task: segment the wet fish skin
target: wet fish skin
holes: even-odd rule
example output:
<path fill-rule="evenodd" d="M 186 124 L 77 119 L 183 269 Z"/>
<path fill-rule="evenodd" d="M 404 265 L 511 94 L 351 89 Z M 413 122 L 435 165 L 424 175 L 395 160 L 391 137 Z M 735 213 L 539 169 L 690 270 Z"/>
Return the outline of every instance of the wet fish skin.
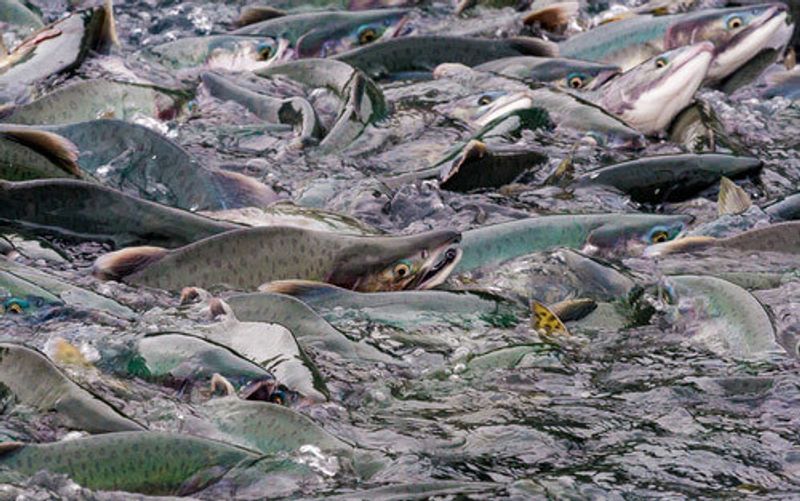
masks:
<path fill-rule="evenodd" d="M 330 322 L 345 321 L 352 318 L 365 318 L 372 322 L 384 323 L 400 328 L 411 329 L 425 325 L 470 325 L 481 322 L 490 323 L 495 316 L 513 322 L 525 315 L 523 306 L 491 293 L 429 290 L 362 293 L 344 289 L 325 283 L 290 280 L 270 283 L 260 288 L 264 292 L 286 294 L 300 299 Z"/>
<path fill-rule="evenodd" d="M 632 68 L 610 81 L 600 90 L 587 94 L 586 98 L 643 133 L 648 134 L 656 134 L 665 130 L 680 111 L 690 104 L 696 92 L 705 79 L 714 55 L 714 45 L 709 42 L 703 42 L 698 44 L 683 46 L 660 54 Z"/>
<path fill-rule="evenodd" d="M 764 208 L 765 212 L 775 221 L 783 221 L 796 220 L 800 219 L 800 194 L 793 194 Z"/>
<path fill-rule="evenodd" d="M 0 342 L 0 382 L 16 396 L 18 402 L 32 407 L 42 412 L 54 412 L 59 423 L 64 427 L 98 433 L 144 430 L 143 426 L 124 415 L 105 401 L 86 390 L 70 379 L 43 354 L 36 350 L 20 344 Z M 0 456 L 0 465 L 4 462 Z"/>
<path fill-rule="evenodd" d="M 726 238 L 719 238 L 703 236 L 686 237 L 669 242 L 660 243 L 647 248 L 644 255 L 652 257 L 669 254 L 691 252 L 717 248 L 749 252 L 772 252 L 792 254 L 800 253 L 800 221 L 788 221 L 774 224 L 761 228 L 751 230 Z"/>
<path fill-rule="evenodd" d="M 30 476 L 41 470 L 65 474 L 84 487 L 95 490 L 122 491 L 156 495 L 186 495 L 197 491 L 219 478 L 232 468 L 255 460 L 260 456 L 251 451 L 223 443 L 197 437 L 163 432 L 121 432 L 86 437 L 73 440 L 44 444 L 19 444 L 5 447 L 4 453 L 0 457 L 0 465 L 21 474 Z"/>
<path fill-rule="evenodd" d="M 301 348 L 307 352 L 321 352 L 331 356 L 354 362 L 360 361 L 377 362 L 392 362 L 391 358 L 369 345 L 352 341 L 322 318 L 312 309 L 301 301 L 288 295 L 269 293 L 234 294 L 226 299 L 227 304 L 232 308 L 236 317 L 242 321 L 277 323 L 284 326 L 292 332 Z"/>
<path fill-rule="evenodd" d="M 310 12 L 278 17 L 243 27 L 231 32 L 237 35 L 253 35 L 266 36 L 275 39 L 285 38 L 294 46 L 298 57 L 326 57 L 351 48 L 376 42 L 394 35 L 398 26 L 409 11 L 405 9 L 381 9 L 351 12 L 341 11 Z M 374 34 L 367 38 L 362 35 L 368 32 Z"/>
<path fill-rule="evenodd" d="M 564 88 L 579 90 L 594 90 L 600 88 L 610 79 L 620 73 L 620 68 L 613 65 L 572 59 L 528 56 L 518 56 L 498 59 L 481 64 L 474 67 L 475 71 L 484 71 L 511 78 L 519 79 L 527 82 L 548 83 Z"/>
<path fill-rule="evenodd" d="M 81 168 L 98 178 L 106 185 L 148 200 L 187 210 L 214 210 L 250 206 L 266 206 L 280 198 L 269 188 L 254 179 L 237 173 L 204 167 L 178 145 L 147 127 L 118 120 L 94 120 L 72 124 L 36 127 L 64 136 L 77 145 L 79 150 L 86 153 L 78 158 Z"/>
<path fill-rule="evenodd" d="M 608 251 L 612 249 L 619 250 L 634 245 L 651 244 L 653 238 L 675 238 L 693 218 L 689 216 L 676 215 L 616 214 L 594 214 L 590 215 L 561 215 L 543 216 L 492 225 L 462 232 L 462 258 L 453 273 L 463 273 L 479 268 L 498 264 L 517 257 L 558 248 L 568 248 L 579 249 L 588 246 Z"/>
<path fill-rule="evenodd" d="M 737 177 L 755 173 L 761 168 L 762 162 L 756 158 L 710 153 L 708 154 L 685 154 L 657 156 L 641 158 L 597 169 L 586 173 L 574 182 L 576 186 L 601 185 L 613 187 L 627 194 L 635 201 L 642 203 L 656 203 L 681 201 L 718 182 L 721 176 L 730 177 Z"/>
<path fill-rule="evenodd" d="M 101 117 L 128 120 L 137 114 L 165 120 L 173 119 L 178 113 L 181 104 L 189 98 L 188 94 L 181 91 L 168 90 L 142 84 L 136 84 L 99 79 L 91 79 L 68 84 L 32 102 L 12 108 L 4 113 L 0 112 L 0 122 L 32 125 L 41 124 L 46 125 L 63 124 L 93 120 Z"/>
<path fill-rule="evenodd" d="M 237 72 L 244 71 L 253 71 L 267 67 L 286 57 L 286 44 L 272 38 L 262 36 L 208 35 L 210 36 L 184 38 L 148 48 L 143 54 L 145 58 L 151 58 L 168 67 L 176 70 L 193 68 L 220 69 Z"/>
<path fill-rule="evenodd" d="M 774 328 L 768 315 L 761 304 L 748 292 L 736 285 L 716 277 L 684 275 L 667 277 L 666 283 L 670 293 L 676 295 L 679 301 L 683 296 L 693 302 L 697 314 L 704 317 L 692 338 L 705 344 L 713 351 L 719 354 L 745 359 L 755 359 L 764 357 L 782 351 L 776 341 Z"/>
<path fill-rule="evenodd" d="M 405 237 L 362 237 L 329 233 L 290 227 L 263 227 L 234 231 L 208 238 L 182 248 L 167 252 L 148 250 L 143 254 L 134 247 L 100 257 L 95 264 L 95 275 L 110 278 L 117 277 L 120 269 L 126 282 L 177 291 L 186 286 L 196 286 L 208 289 L 219 285 L 238 290 L 254 290 L 263 283 L 281 279 L 303 279 L 324 281 L 345 287 L 363 291 L 396 290 L 407 288 L 433 287 L 444 280 L 461 255 L 457 245 L 461 235 L 453 231 L 436 231 Z M 148 255 L 152 256 L 147 263 L 137 261 Z"/>
<path fill-rule="evenodd" d="M 341 61 L 361 70 L 374 79 L 405 72 L 424 71 L 430 72 L 437 66 L 444 63 L 457 63 L 473 66 L 504 57 L 528 55 L 545 56 L 552 55 L 553 49 L 541 41 L 525 37 L 499 40 L 455 37 L 420 36 L 396 38 L 385 42 L 369 45 L 336 55 L 333 59 Z"/>
<path fill-rule="evenodd" d="M 447 190 L 465 192 L 485 188 L 497 188 L 510 183 L 516 179 L 524 172 L 529 170 L 535 166 L 546 163 L 547 157 L 544 153 L 529 149 L 522 150 L 518 149 L 514 150 L 498 148 L 487 148 L 485 144 L 478 141 L 470 141 L 456 160 L 449 164 L 443 164 L 440 171 L 440 187 Z"/>
<path fill-rule="evenodd" d="M 170 248 L 179 247 L 210 236 L 242 227 L 235 224 L 211 219 L 137 198 L 107 187 L 79 180 L 60 179 L 56 180 L 39 180 L 13 183 L 0 180 L 0 222 L 35 234 L 54 235 L 73 239 L 112 242 L 116 248 L 133 245 L 154 245 Z"/>
<path fill-rule="evenodd" d="M 704 40 L 713 42 L 717 50 L 709 72 L 708 81 L 720 80 L 734 71 L 764 48 L 765 32 L 775 33 L 787 19 L 785 4 L 774 3 L 753 6 L 706 10 L 685 14 L 662 16 L 639 16 L 606 24 L 571 38 L 559 44 L 560 56 L 619 65 L 624 71 L 664 51 Z M 736 16 L 741 22 L 740 26 L 729 28 L 727 22 Z"/>

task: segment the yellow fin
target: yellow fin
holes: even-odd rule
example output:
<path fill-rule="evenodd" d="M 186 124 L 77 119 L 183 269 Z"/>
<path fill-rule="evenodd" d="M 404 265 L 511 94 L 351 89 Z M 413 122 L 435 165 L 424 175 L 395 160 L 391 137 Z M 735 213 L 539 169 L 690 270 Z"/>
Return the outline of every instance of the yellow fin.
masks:
<path fill-rule="evenodd" d="M 564 324 L 552 310 L 543 304 L 537 301 L 531 301 L 532 319 L 532 327 L 538 332 L 547 336 L 558 335 L 571 335 Z"/>
<path fill-rule="evenodd" d="M 104 13 L 103 24 L 100 35 L 101 44 L 113 45 L 114 46 L 119 46 L 120 42 L 118 37 L 113 9 L 113 0 L 104 0 Z"/>
<path fill-rule="evenodd" d="M 720 189 L 718 199 L 718 215 L 733 214 L 739 214 L 745 212 L 753 205 L 750 197 L 744 190 L 733 182 L 728 178 L 723 176 L 720 180 Z"/>
<path fill-rule="evenodd" d="M 53 341 L 52 352 L 52 357 L 53 361 L 61 365 L 71 365 L 85 367 L 90 367 L 91 363 L 86 360 L 80 349 L 75 346 L 63 338 L 57 338 Z"/>

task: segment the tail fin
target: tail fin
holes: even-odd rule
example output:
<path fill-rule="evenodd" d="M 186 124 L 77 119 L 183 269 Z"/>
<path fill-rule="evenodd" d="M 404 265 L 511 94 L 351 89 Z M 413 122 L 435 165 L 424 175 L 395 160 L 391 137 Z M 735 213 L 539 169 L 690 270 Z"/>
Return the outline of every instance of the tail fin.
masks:
<path fill-rule="evenodd" d="M 720 189 L 718 197 L 718 215 L 733 214 L 739 214 L 748 210 L 752 205 L 752 201 L 749 195 L 740 187 L 728 178 L 723 176 L 720 181 Z"/>
<path fill-rule="evenodd" d="M 514 37 L 509 39 L 513 47 L 525 55 L 547 57 L 559 57 L 559 51 L 558 47 L 555 43 L 541 39 L 532 37 Z"/>
<path fill-rule="evenodd" d="M 52 161 L 67 173 L 79 178 L 83 177 L 78 162 L 79 152 L 77 146 L 67 139 L 57 134 L 29 127 L 9 124 L 0 124 L 0 136 L 24 145 L 35 150 Z"/>
<path fill-rule="evenodd" d="M 237 21 L 238 26 L 246 26 L 271 19 L 285 16 L 287 14 L 284 11 L 270 7 L 264 6 L 248 6 L 243 9 Z"/>
<path fill-rule="evenodd" d="M 553 311 L 542 303 L 535 301 L 531 301 L 531 308 L 533 315 L 531 325 L 536 330 L 547 336 L 558 335 L 564 335 L 569 336 L 570 334 L 563 322 Z"/>
<path fill-rule="evenodd" d="M 310 299 L 313 299 L 328 295 L 350 292 L 337 286 L 322 282 L 318 282 L 305 280 L 280 280 L 261 285 L 258 290 L 262 292 L 276 293 L 293 296 L 305 302 Z"/>
<path fill-rule="evenodd" d="M 93 275 L 102 280 L 118 280 L 134 273 L 163 258 L 169 251 L 166 249 L 158 247 L 143 246 L 141 247 L 132 247 L 109 253 L 97 259 L 94 264 L 93 269 Z"/>
<path fill-rule="evenodd" d="M 578 15 L 579 9 L 579 4 L 575 1 L 567 1 L 553 4 L 552 4 L 528 13 L 523 19 L 524 24 L 529 25 L 537 23 L 543 28 L 549 31 L 555 31 L 563 26 L 567 25 Z"/>

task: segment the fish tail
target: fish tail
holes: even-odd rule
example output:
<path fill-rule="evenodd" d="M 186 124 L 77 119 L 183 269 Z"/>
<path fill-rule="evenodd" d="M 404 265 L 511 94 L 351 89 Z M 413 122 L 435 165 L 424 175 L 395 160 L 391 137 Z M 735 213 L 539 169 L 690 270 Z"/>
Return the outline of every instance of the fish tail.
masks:
<path fill-rule="evenodd" d="M 578 15 L 579 9 L 579 3 L 575 1 L 565 1 L 540 8 L 528 13 L 523 19 L 523 23 L 527 25 L 538 24 L 548 31 L 554 31 L 563 26 L 567 25 Z"/>
<path fill-rule="evenodd" d="M 280 280 L 266 283 L 260 286 L 258 290 L 262 292 L 276 293 L 293 296 L 301 300 L 305 300 L 331 294 L 343 292 L 342 288 L 327 283 L 305 280 Z"/>
<path fill-rule="evenodd" d="M 78 163 L 79 151 L 76 145 L 64 137 L 54 133 L 24 126 L 9 124 L 0 124 L 0 136 L 28 147 L 35 150 L 52 161 L 67 173 L 79 178 L 83 177 L 82 172 Z"/>
<path fill-rule="evenodd" d="M 98 258 L 95 262 L 93 268 L 93 275 L 103 280 L 117 280 L 123 278 L 132 274 L 163 258 L 169 251 L 163 248 L 148 246 L 142 246 L 140 247 L 132 247 L 109 253 Z"/>
<path fill-rule="evenodd" d="M 511 46 L 526 55 L 532 56 L 549 57 L 559 57 L 559 51 L 558 47 L 555 43 L 541 39 L 532 37 L 525 37 L 522 36 L 509 39 Z"/>

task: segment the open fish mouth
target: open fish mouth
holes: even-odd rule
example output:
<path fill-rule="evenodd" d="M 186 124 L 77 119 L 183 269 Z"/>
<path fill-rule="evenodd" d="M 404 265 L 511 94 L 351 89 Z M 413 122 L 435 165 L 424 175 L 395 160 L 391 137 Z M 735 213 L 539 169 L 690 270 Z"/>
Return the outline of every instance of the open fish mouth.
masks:
<path fill-rule="evenodd" d="M 426 268 L 416 283 L 411 285 L 413 289 L 424 290 L 430 289 L 439 285 L 444 282 L 461 259 L 463 252 L 460 248 L 454 245 L 460 241 L 460 236 L 458 239 L 444 247 L 442 251 L 435 253 L 434 257 L 436 260 L 425 264 Z"/>

